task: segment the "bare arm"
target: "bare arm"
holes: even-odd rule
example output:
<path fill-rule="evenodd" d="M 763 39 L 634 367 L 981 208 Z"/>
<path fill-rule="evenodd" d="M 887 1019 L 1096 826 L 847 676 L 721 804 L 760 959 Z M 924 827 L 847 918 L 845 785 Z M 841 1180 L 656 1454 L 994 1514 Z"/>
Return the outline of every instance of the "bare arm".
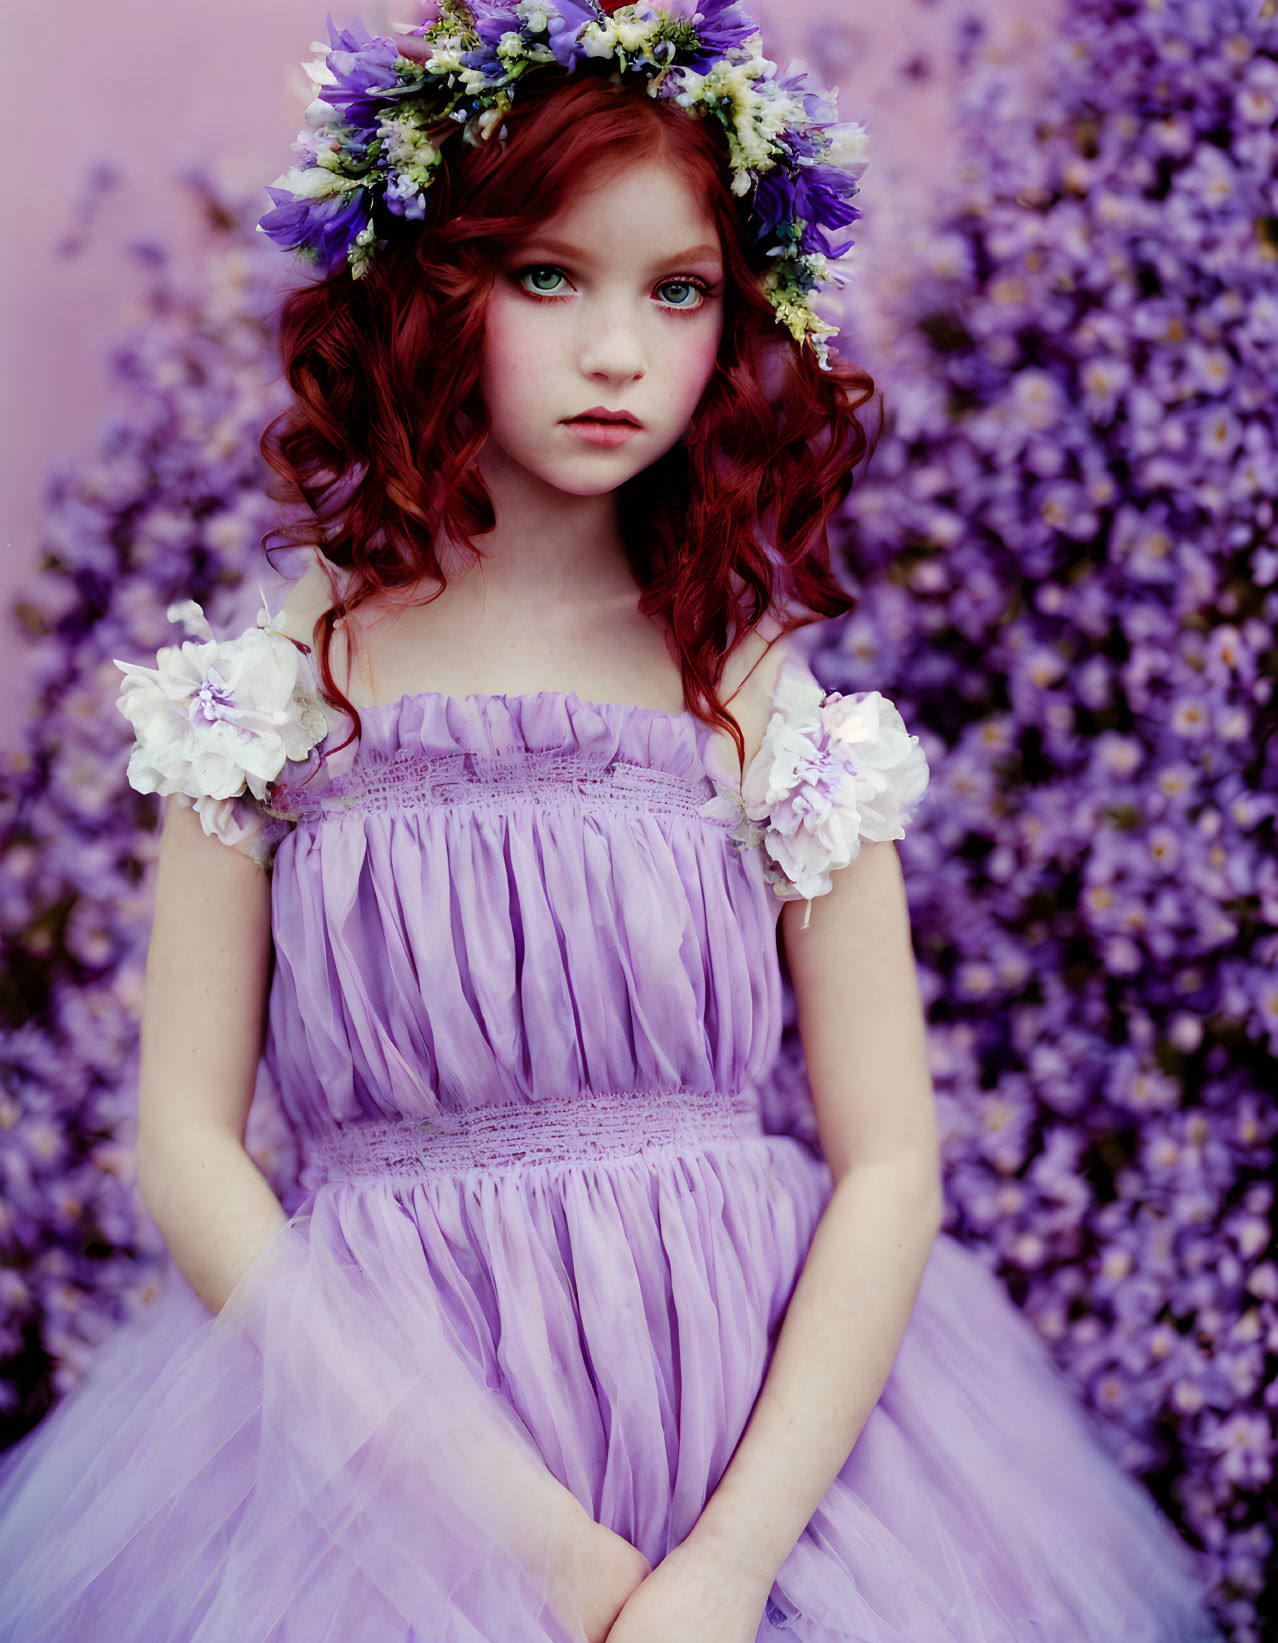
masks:
<path fill-rule="evenodd" d="M 271 874 L 249 856 L 204 832 L 197 813 L 171 798 L 166 802 L 144 993 L 139 1097 L 138 1160 L 140 1190 L 179 1268 L 209 1309 L 264 1342 L 278 1283 L 304 1277 L 302 1237 L 276 1247 L 280 1262 L 235 1311 L 225 1305 L 247 1270 L 289 1218 L 243 1145 L 264 1034 L 272 961 Z M 292 1364 L 307 1362 L 307 1373 L 290 1384 L 302 1448 L 300 1479 L 343 1464 L 342 1443 L 354 1433 L 382 1468 L 388 1494 L 420 1485 L 424 1512 L 440 1509 L 429 1493 L 438 1470 L 453 1479 L 464 1497 L 447 1502 L 457 1524 L 470 1523 L 491 1542 L 495 1568 L 500 1549 L 544 1581 L 547 1597 L 579 1643 L 600 1643 L 625 1599 L 648 1571 L 647 1560 L 620 1537 L 599 1526 L 526 1441 L 493 1415 L 489 1392 L 439 1336 L 406 1346 L 394 1319 L 358 1312 L 353 1288 L 349 1312 L 329 1309 L 329 1297 L 318 1287 L 290 1321 Z M 433 1373 L 455 1394 L 442 1421 L 428 1399 L 387 1408 L 369 1427 L 370 1386 L 402 1387 Z M 284 609 L 297 636 L 310 640 L 319 573 L 308 573 L 292 591 Z M 361 1318 L 367 1328 L 349 1332 L 350 1318 Z"/>
<path fill-rule="evenodd" d="M 147 958 L 141 1037 L 138 1137 L 139 1189 L 181 1272 L 213 1313 L 219 1311 L 241 1275 L 287 1216 L 243 1144 L 262 1040 L 271 951 L 269 874 L 256 862 L 203 831 L 195 811 L 167 800 L 157 870 L 154 916 Z"/>
<path fill-rule="evenodd" d="M 206 834 L 195 811 L 166 799 L 157 871 L 154 917 L 147 959 L 141 1038 L 138 1138 L 139 1189 L 180 1270 L 210 1310 L 217 1313 L 256 1255 L 288 1218 L 243 1144 L 262 1045 L 272 956 L 270 872 L 247 855 Z M 280 612 L 281 624 L 295 637 L 310 644 L 313 624 L 326 605 L 327 582 L 314 562 L 290 589 Z"/>
<path fill-rule="evenodd" d="M 833 889 L 814 902 L 809 927 L 802 930 L 803 901 L 786 903 L 782 924 L 822 1145 L 836 1183 L 795 1288 L 763 1387 L 735 1454 L 687 1541 L 767 1588 L 850 1453 L 883 1388 L 911 1314 L 928 1254 L 944 1217 L 934 1105 L 903 879 L 893 843 L 864 841 L 856 860 L 833 875 Z"/>

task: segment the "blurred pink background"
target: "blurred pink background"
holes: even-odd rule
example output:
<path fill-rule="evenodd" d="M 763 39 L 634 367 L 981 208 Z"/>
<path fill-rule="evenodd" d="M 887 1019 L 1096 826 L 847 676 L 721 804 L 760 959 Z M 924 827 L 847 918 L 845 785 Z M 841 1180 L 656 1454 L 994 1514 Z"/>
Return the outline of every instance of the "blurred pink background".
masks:
<path fill-rule="evenodd" d="M 287 168 L 310 88 L 300 66 L 325 28 L 325 8 L 313 0 L 224 0 L 216 7 L 119 0 L 108 11 L 88 0 L 61 0 L 55 12 L 40 0 L 1 0 L 6 47 L 0 78 L 12 138 L 3 180 L 6 248 L 0 270 L 3 357 L 0 460 L 0 600 L 6 609 L 38 564 L 42 496 L 50 465 L 58 456 L 88 454 L 115 390 L 105 374 L 105 352 L 128 317 L 139 274 L 122 249 L 129 239 L 152 235 L 178 249 L 191 230 L 188 203 L 173 178 L 188 163 L 216 159 L 219 174 L 239 187 L 262 188 Z M 838 0 L 760 0 L 749 7 L 764 29 L 769 53 L 784 68 L 792 58 L 814 67 L 806 47 L 813 28 L 841 31 L 836 73 L 841 118 L 866 121 L 873 147 L 859 202 L 867 218 L 861 274 L 891 281 L 891 244 L 926 216 L 930 192 L 945 173 L 951 88 L 945 68 L 952 29 L 964 11 L 987 18 L 991 50 L 1022 55 L 1031 81 L 1039 44 L 1052 26 L 1055 0 L 1026 17 L 1010 0 L 986 0 L 961 7 L 939 0 Z M 92 166 L 105 160 L 122 173 L 122 184 L 107 197 L 110 219 L 86 256 L 61 258 L 55 248 L 76 228 Z M 11 627 L 0 653 L 0 745 L 12 745 L 27 704 L 25 670 L 31 649 Z M 375 31 L 418 17 L 412 0 L 332 9 L 339 26 L 359 16 Z"/>

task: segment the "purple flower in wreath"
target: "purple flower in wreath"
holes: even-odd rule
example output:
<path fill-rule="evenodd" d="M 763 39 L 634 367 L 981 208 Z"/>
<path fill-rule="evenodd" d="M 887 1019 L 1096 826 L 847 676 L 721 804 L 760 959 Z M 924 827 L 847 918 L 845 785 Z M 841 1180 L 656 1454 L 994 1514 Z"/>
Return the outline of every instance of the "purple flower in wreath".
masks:
<path fill-rule="evenodd" d="M 340 114 L 347 123 L 372 136 L 385 110 L 387 98 L 418 90 L 416 84 L 402 85 L 394 66 L 401 52 L 392 40 L 371 34 L 357 19 L 349 29 L 337 29 L 330 14 L 327 19 L 330 47 L 326 61 L 329 78 L 323 88 L 323 101 Z"/>
<path fill-rule="evenodd" d="M 301 247 L 310 251 L 322 267 L 340 259 L 352 237 L 364 223 L 367 214 L 366 191 L 358 186 L 349 194 L 333 193 L 323 198 L 300 198 L 281 188 L 272 186 L 267 189 L 276 207 L 261 218 L 260 227 L 276 243 L 285 248 Z M 302 174 L 305 178 L 321 180 L 334 175 L 316 167 Z"/>
<path fill-rule="evenodd" d="M 598 19 L 599 13 L 596 7 L 578 0 L 558 0 L 557 5 L 548 7 L 548 44 L 556 62 L 563 68 L 572 70 L 587 54 L 576 37 L 585 24 Z"/>
<path fill-rule="evenodd" d="M 776 64 L 763 56 L 759 27 L 738 0 L 658 0 L 646 6 L 602 0 L 452 0 L 432 7 L 432 20 L 387 37 L 372 35 L 361 22 L 339 30 L 328 17 L 329 49 L 307 67 L 317 92 L 305 115 L 310 128 L 292 146 L 300 161 L 268 190 L 275 207 L 257 225 L 284 249 L 294 248 L 329 273 L 345 259 L 354 278 L 363 278 L 383 240 L 384 215 L 417 220 L 424 216 L 423 193 L 433 182 L 449 120 L 461 125 L 466 143 L 505 138 L 504 115 L 522 73 L 551 62 L 571 71 L 587 59 L 648 75 L 653 92 L 697 116 L 710 111 L 728 133 L 733 193 L 744 197 L 765 178 L 760 231 L 775 276 L 767 285 L 770 302 L 796 343 L 810 342 L 821 369 L 830 370 L 828 341 L 838 329 L 814 310 L 808 295 L 826 282 L 844 283 L 827 262 L 840 254 L 823 231 L 845 227 L 861 215 L 848 202 L 864 163 L 864 129 L 836 123 L 833 94 L 811 84 L 804 72 L 776 79 Z"/>
<path fill-rule="evenodd" d="M 734 48 L 742 45 L 758 30 L 758 25 L 735 0 L 668 0 L 665 10 L 671 17 L 694 24 L 697 44 L 695 50 L 680 56 L 680 61 L 698 72 L 703 71 Z"/>
<path fill-rule="evenodd" d="M 754 207 L 763 226 L 772 234 L 783 235 L 794 220 L 802 218 L 804 225 L 797 243 L 800 250 L 830 255 L 834 249 L 825 229 L 834 230 L 848 226 L 861 217 L 861 211 L 850 203 L 858 184 L 847 172 L 834 166 L 816 163 L 793 168 L 777 167 L 759 177 L 754 198 Z"/>

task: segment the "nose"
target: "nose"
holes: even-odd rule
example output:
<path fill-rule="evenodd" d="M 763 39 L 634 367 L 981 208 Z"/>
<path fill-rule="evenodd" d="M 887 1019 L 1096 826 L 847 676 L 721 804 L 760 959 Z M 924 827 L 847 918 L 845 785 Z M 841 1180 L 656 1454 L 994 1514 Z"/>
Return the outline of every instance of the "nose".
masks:
<path fill-rule="evenodd" d="M 620 383 L 641 379 L 646 373 L 648 363 L 641 319 L 627 302 L 616 302 L 609 304 L 599 304 L 588 318 L 580 351 L 580 365 L 584 373 L 594 379 Z"/>

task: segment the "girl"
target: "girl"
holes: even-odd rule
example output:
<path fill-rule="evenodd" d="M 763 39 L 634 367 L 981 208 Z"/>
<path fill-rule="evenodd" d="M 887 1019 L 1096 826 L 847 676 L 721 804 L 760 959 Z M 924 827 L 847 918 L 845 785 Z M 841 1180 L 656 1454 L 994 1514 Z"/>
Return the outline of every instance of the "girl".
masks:
<path fill-rule="evenodd" d="M 896 841 L 927 785 L 923 751 L 882 695 L 823 692 L 805 661 L 803 625 L 850 607 L 829 569 L 826 524 L 864 451 L 868 378 L 833 359 L 807 295 L 828 274 L 826 228 L 847 226 L 852 172 L 833 165 L 828 103 L 798 77 L 778 83 L 749 18 L 733 3 L 639 9 L 484 0 L 388 41 L 332 28 L 300 167 L 279 183 L 264 228 L 326 269 L 284 302 L 280 336 L 295 403 L 264 448 L 321 546 L 279 610 L 220 638 L 190 600 L 169 610 L 191 637 L 146 668 L 121 661 L 134 786 L 168 795 L 147 971 L 139 1116 L 139 1186 L 174 1256 L 171 1287 L 7 1462 L 0 1490 L 0 1636 L 12 1643 L 583 1643 L 749 1643 L 787 1630 L 807 1643 L 1157 1643 L 1218 1637 L 1197 1605 L 1188 1550 L 1097 1443 L 1033 1333 L 976 1258 L 944 1235 L 932 1091 Z M 301 1205 L 288 1216 L 243 1147 L 258 1069 L 274 1078 L 299 1145 Z M 771 1081 L 781 1033 L 781 953 L 795 988 L 809 1088 L 797 1102 Z"/>

